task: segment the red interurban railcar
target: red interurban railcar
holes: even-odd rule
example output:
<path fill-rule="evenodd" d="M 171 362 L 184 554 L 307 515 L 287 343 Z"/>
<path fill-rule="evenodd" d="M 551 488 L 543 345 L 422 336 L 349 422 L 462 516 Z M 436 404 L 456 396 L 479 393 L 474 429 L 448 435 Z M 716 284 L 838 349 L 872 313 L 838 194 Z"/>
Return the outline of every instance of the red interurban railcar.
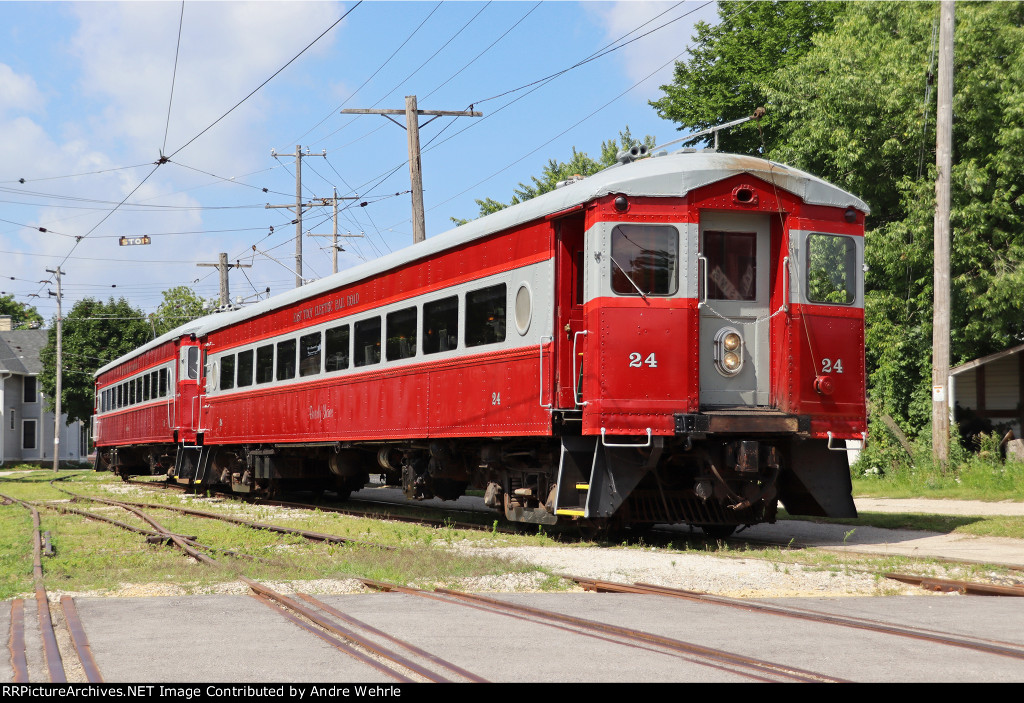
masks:
<path fill-rule="evenodd" d="M 457 498 L 470 486 L 485 490 L 485 501 L 511 520 L 550 524 L 561 518 L 633 525 L 683 522 L 723 535 L 740 525 L 774 521 L 779 500 L 791 514 L 854 516 L 845 439 L 863 439 L 866 431 L 863 267 L 865 202 L 805 172 L 754 157 L 684 151 L 623 163 L 420 243 L 243 309 L 195 319 L 98 370 L 96 377 L 95 437 L 101 463 L 122 475 L 166 472 L 179 480 L 267 494 L 289 485 L 335 490 L 344 496 L 362 487 L 371 473 L 381 473 L 410 498 Z"/>

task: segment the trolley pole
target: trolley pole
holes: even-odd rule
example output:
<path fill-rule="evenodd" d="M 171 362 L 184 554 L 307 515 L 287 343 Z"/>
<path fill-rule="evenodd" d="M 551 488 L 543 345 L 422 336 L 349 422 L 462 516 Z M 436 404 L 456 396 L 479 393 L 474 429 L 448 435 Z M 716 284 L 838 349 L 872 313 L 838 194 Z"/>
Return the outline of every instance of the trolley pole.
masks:
<path fill-rule="evenodd" d="M 343 109 L 340 114 L 374 114 L 383 115 L 394 122 L 388 115 L 397 114 L 405 114 L 408 137 L 409 161 L 412 196 L 413 243 L 425 241 L 425 216 L 423 200 L 421 157 L 419 134 L 419 115 L 442 116 L 463 116 L 480 117 L 483 113 L 471 110 L 461 111 L 418 110 L 416 95 L 406 96 L 406 106 L 404 110 L 394 109 Z"/>
<path fill-rule="evenodd" d="M 295 288 L 303 286 L 302 267 L 302 217 L 304 209 L 311 207 L 311 204 L 303 204 L 302 199 L 301 172 L 301 161 L 304 156 L 321 156 L 326 157 L 326 149 L 320 154 L 311 154 L 308 149 L 304 155 L 300 145 L 296 145 L 295 154 L 282 156 L 291 156 L 295 158 L 296 185 L 296 199 L 294 205 L 266 205 L 266 209 L 281 208 L 294 209 L 296 216 L 295 222 L 296 226 L 296 236 L 295 253 L 296 263 L 295 269 L 296 279 Z M 275 159 L 278 155 L 275 150 L 271 150 L 271 154 Z"/>
<path fill-rule="evenodd" d="M 55 366 L 56 386 L 55 395 L 53 455 L 53 472 L 59 471 L 60 436 L 60 428 L 62 412 L 62 300 L 61 281 L 62 271 L 59 265 L 55 270 L 46 269 L 46 271 L 55 275 L 57 293 L 49 292 L 50 296 L 56 296 L 57 307 L 56 330 L 56 353 Z"/>
<path fill-rule="evenodd" d="M 944 470 L 948 460 L 950 426 L 948 398 L 950 343 L 950 243 L 951 176 L 954 8 L 954 0 L 941 0 L 938 75 L 936 211 L 934 221 L 934 243 L 933 360 L 932 377 L 933 391 L 932 428 L 933 458 Z"/>

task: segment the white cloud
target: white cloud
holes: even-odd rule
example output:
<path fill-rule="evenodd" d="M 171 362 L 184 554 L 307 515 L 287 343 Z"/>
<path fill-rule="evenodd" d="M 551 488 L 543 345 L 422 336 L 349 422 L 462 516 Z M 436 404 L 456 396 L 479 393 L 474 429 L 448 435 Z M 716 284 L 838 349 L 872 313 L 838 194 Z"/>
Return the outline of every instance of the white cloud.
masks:
<path fill-rule="evenodd" d="M 0 111 L 7 112 L 38 112 L 42 110 L 45 102 L 43 97 L 37 88 L 35 81 L 32 77 L 16 74 L 10 66 L 0 63 Z"/>
<path fill-rule="evenodd" d="M 602 3 L 584 3 L 585 7 L 599 18 L 608 40 L 613 41 L 662 13 L 664 14 L 627 37 L 623 41 L 628 41 L 681 16 L 686 16 L 629 45 L 616 53 L 627 75 L 636 83 L 655 73 L 631 94 L 645 101 L 661 97 L 660 86 L 672 82 L 675 61 L 685 57 L 685 51 L 694 32 L 693 25 L 702 20 L 713 24 L 717 19 L 715 3 L 688 1 L 673 9 L 677 3 L 640 0 L 629 0 L 624 2 Z"/>
<path fill-rule="evenodd" d="M 86 96 L 103 102 L 102 123 L 92 125 L 97 135 L 114 140 L 125 140 L 148 156 L 154 156 L 164 141 L 172 78 L 176 75 L 167 140 L 167 152 L 174 151 L 214 121 L 274 73 L 343 12 L 339 3 L 228 2 L 220 3 L 185 3 L 176 73 L 174 67 L 181 4 L 173 3 L 130 3 L 74 3 L 80 26 L 71 43 L 82 70 L 80 85 Z M 229 163 L 246 165 L 266 160 L 266 153 L 250 154 L 242 146 L 265 122 L 265 113 L 271 106 L 263 90 L 215 127 L 213 138 L 205 137 L 181 156 L 190 163 L 227 169 Z M 301 59 L 289 67 L 289 81 L 301 75 Z M 310 51 L 314 54 L 329 47 L 333 32 Z"/>

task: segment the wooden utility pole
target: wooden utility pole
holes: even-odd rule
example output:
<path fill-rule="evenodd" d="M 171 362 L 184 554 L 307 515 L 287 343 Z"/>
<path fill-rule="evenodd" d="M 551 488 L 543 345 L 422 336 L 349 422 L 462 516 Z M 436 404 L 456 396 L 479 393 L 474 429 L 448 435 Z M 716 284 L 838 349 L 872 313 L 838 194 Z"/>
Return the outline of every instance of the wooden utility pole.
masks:
<path fill-rule="evenodd" d="M 60 436 L 60 430 L 62 411 L 62 300 L 61 281 L 62 271 L 59 265 L 55 270 L 46 269 L 46 271 L 55 275 L 57 293 L 49 292 L 49 294 L 56 297 L 57 307 L 56 326 L 56 348 L 55 371 L 56 380 L 54 420 L 53 461 L 53 472 L 59 471 Z"/>
<path fill-rule="evenodd" d="M 356 200 L 359 196 L 351 196 L 339 197 L 335 187 L 333 198 L 319 198 L 323 205 L 333 204 L 334 211 L 333 216 L 333 235 L 311 234 L 308 236 L 317 237 L 333 236 L 332 253 L 332 261 L 333 273 L 338 273 L 338 265 L 337 254 L 340 249 L 338 242 L 338 237 L 356 238 L 360 238 L 364 235 L 354 235 L 350 234 L 342 235 L 338 235 L 338 200 Z"/>
<path fill-rule="evenodd" d="M 281 208 L 294 209 L 296 216 L 295 222 L 296 226 L 296 264 L 295 269 L 296 281 L 295 288 L 303 286 L 302 267 L 302 217 L 304 209 L 312 207 L 311 203 L 302 203 L 301 173 L 301 161 L 304 156 L 321 156 L 326 157 L 326 149 L 320 154 L 311 154 L 308 149 L 304 155 L 301 149 L 301 146 L 297 144 L 295 154 L 283 156 L 291 156 L 295 158 L 296 183 L 296 200 L 294 205 L 266 205 L 266 209 Z M 278 155 L 275 150 L 271 150 L 271 154 L 275 159 Z"/>
<path fill-rule="evenodd" d="M 230 296 L 229 289 L 228 272 L 230 268 L 251 268 L 251 265 L 243 265 L 238 262 L 229 265 L 227 253 L 221 252 L 219 255 L 219 261 L 217 264 L 209 263 L 198 263 L 197 266 L 202 267 L 215 267 L 219 269 L 220 285 L 219 295 L 220 301 L 220 306 L 226 308 L 230 306 Z"/>
<path fill-rule="evenodd" d="M 953 0 L 942 0 L 940 14 L 940 30 L 938 66 L 937 153 L 936 207 L 934 225 L 933 374 L 932 440 L 934 460 L 944 467 L 948 460 L 950 428 L 948 398 L 950 343 L 950 202 L 952 154 L 952 117 L 954 6 Z"/>
<path fill-rule="evenodd" d="M 404 110 L 394 109 L 346 109 L 341 111 L 342 114 L 376 114 L 383 115 L 400 126 L 403 126 L 388 116 L 394 114 L 406 114 L 406 124 L 403 128 L 407 129 L 412 202 L 413 241 L 417 243 L 425 240 L 425 219 L 423 199 L 421 159 L 419 136 L 419 115 L 444 116 L 462 116 L 481 117 L 483 112 L 471 111 L 439 111 L 418 109 L 416 96 L 406 96 L 406 106 Z"/>

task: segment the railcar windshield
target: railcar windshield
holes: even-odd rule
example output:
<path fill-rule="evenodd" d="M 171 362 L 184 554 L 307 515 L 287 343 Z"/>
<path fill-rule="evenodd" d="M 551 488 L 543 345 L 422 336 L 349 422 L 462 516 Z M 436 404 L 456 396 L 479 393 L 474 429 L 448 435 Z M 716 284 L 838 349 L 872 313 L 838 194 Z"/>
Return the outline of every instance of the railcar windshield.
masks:
<path fill-rule="evenodd" d="M 675 294 L 678 288 L 678 256 L 679 236 L 676 227 L 660 225 L 619 224 L 611 232 L 611 260 L 612 288 L 616 294 L 633 296 L 642 295 L 666 296 Z"/>
<path fill-rule="evenodd" d="M 807 299 L 812 302 L 848 305 L 855 302 L 857 291 L 857 250 L 855 241 L 849 236 L 813 233 L 807 237 Z"/>

